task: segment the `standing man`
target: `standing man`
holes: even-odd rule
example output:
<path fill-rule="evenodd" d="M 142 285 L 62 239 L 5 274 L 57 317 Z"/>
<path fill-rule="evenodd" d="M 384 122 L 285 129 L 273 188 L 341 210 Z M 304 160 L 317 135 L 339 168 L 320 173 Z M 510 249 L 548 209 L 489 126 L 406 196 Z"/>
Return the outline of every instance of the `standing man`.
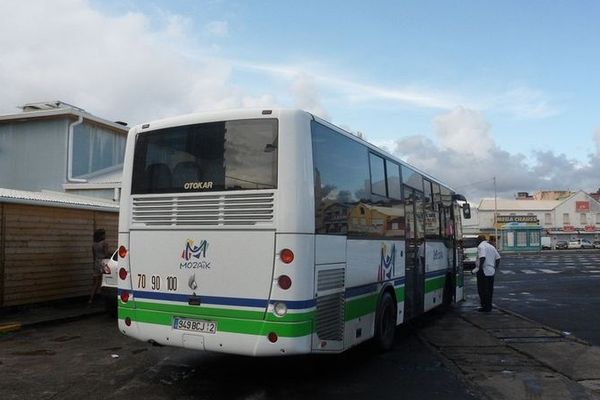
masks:
<path fill-rule="evenodd" d="M 492 309 L 492 301 L 494 281 L 495 271 L 500 262 L 500 256 L 494 245 L 485 240 L 484 235 L 479 235 L 477 239 L 478 244 L 477 251 L 477 266 L 473 272 L 477 274 L 477 283 L 481 306 L 477 311 L 484 312 L 490 312 Z"/>

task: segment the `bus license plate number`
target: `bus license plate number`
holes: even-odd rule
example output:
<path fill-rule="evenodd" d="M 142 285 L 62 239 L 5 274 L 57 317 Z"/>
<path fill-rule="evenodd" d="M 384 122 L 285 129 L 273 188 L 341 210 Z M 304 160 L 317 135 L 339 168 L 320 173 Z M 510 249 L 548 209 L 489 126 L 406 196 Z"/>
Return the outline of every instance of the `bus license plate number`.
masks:
<path fill-rule="evenodd" d="M 217 323 L 213 321 L 199 320 L 183 318 L 175 318 L 173 325 L 174 329 L 204 333 L 215 334 L 217 331 Z"/>

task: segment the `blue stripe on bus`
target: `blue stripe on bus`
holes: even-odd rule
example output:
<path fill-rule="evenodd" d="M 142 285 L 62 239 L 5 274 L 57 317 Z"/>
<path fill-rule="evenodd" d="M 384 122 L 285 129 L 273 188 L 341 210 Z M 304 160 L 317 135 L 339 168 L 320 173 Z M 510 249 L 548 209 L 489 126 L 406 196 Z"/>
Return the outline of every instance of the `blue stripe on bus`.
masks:
<path fill-rule="evenodd" d="M 430 278 L 442 276 L 446 275 L 447 271 L 448 270 L 435 270 L 437 271 L 432 271 L 428 272 L 425 274 L 425 278 Z"/>
<path fill-rule="evenodd" d="M 394 286 L 397 286 L 405 284 L 406 279 L 404 278 L 406 277 L 400 277 L 402 278 L 395 279 L 394 282 Z"/>
<path fill-rule="evenodd" d="M 200 299 L 201 304 L 222 305 L 232 306 L 255 307 L 266 308 L 269 303 L 273 304 L 280 301 L 285 303 L 289 309 L 302 309 L 314 307 L 316 303 L 314 299 L 294 301 L 288 300 L 272 300 L 244 298 L 222 297 L 200 295 L 195 297 Z M 159 292 L 137 291 L 133 291 L 134 298 L 170 301 L 176 302 L 180 302 L 188 304 L 189 299 L 194 296 L 187 294 L 180 294 Z M 120 295 L 121 289 L 118 290 Z"/>
<path fill-rule="evenodd" d="M 379 282 L 379 283 L 363 285 L 364 286 L 359 286 L 346 289 L 345 294 L 345 298 L 348 299 L 354 297 L 360 296 L 365 294 L 377 292 L 379 285 L 386 282 Z M 401 277 L 393 280 L 393 285 L 396 286 L 405 285 L 405 277 Z"/>
<path fill-rule="evenodd" d="M 378 288 L 378 284 L 367 284 L 369 285 L 360 286 L 346 289 L 345 293 L 345 297 L 346 299 L 374 292 L 376 292 Z"/>

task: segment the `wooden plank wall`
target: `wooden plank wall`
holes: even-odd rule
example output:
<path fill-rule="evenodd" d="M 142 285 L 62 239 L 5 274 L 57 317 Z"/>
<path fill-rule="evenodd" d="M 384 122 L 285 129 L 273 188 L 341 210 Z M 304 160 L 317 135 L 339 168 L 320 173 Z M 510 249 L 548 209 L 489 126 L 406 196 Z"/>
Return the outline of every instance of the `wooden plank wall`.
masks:
<path fill-rule="evenodd" d="M 2 306 L 12 306 L 87 295 L 91 290 L 93 260 L 91 250 L 94 229 L 99 227 L 106 229 L 109 248 L 114 249 L 118 232 L 118 213 L 5 203 L 4 207 L 3 246 L 0 250 L 0 259 L 4 259 L 4 270 Z"/>

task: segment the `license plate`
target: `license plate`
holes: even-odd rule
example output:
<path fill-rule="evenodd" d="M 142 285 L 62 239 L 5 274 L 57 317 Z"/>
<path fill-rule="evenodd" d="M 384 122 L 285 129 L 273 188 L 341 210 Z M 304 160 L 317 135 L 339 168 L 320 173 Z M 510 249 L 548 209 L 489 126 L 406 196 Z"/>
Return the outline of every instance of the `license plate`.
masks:
<path fill-rule="evenodd" d="M 196 332 L 214 334 L 217 332 L 217 323 L 214 321 L 200 320 L 184 318 L 176 317 L 173 322 L 173 328 L 178 330 L 182 330 Z"/>

